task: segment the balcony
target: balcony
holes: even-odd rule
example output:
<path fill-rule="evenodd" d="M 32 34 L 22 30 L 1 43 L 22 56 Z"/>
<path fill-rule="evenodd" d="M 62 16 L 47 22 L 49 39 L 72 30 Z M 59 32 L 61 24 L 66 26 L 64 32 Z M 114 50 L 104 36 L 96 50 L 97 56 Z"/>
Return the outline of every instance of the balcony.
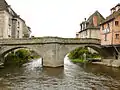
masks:
<path fill-rule="evenodd" d="M 107 28 L 101 31 L 105 34 L 110 32 L 110 29 Z"/>

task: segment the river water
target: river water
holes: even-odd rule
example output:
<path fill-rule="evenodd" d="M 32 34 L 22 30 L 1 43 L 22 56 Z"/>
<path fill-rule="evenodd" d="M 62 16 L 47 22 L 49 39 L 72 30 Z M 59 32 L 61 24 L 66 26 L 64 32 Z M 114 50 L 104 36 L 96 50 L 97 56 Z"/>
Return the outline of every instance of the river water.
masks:
<path fill-rule="evenodd" d="M 113 68 L 100 65 L 84 64 L 75 64 L 69 61 L 66 56 L 66 58 L 64 62 L 64 67 L 54 68 L 43 68 L 41 65 L 41 60 L 35 60 L 25 64 L 21 67 L 20 68 L 16 67 L 5 67 L 4 69 L 0 69 L 0 90 L 120 90 L 120 69 L 116 68 Z"/>

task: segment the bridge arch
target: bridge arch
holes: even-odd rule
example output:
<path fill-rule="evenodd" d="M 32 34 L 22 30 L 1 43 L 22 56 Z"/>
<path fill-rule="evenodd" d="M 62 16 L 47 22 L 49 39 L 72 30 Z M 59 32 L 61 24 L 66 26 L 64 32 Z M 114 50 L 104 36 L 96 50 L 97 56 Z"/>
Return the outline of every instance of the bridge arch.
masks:
<path fill-rule="evenodd" d="M 9 46 L 5 47 L 3 48 L 5 49 L 1 50 L 1 55 L 4 56 L 8 53 L 14 50 L 18 49 L 27 48 L 25 49 L 30 49 L 34 51 L 39 55 L 41 56 L 41 55 L 38 50 L 37 48 L 32 48 L 29 46 L 12 46 L 8 47 Z"/>
<path fill-rule="evenodd" d="M 104 48 L 99 45 L 95 44 L 80 44 L 76 45 L 78 44 L 74 45 L 70 44 L 72 45 L 65 45 L 60 48 L 60 52 L 59 52 L 61 56 L 60 58 L 62 59 L 63 58 L 64 59 L 66 55 L 77 48 L 82 47 L 89 47 L 98 52 L 102 58 L 105 58 L 110 56 L 108 51 L 107 51 L 104 49 L 102 49 Z M 63 56 L 63 57 L 62 58 L 62 56 Z"/>
<path fill-rule="evenodd" d="M 32 50 L 36 53 L 42 58 L 43 58 L 42 51 L 42 49 L 40 52 L 40 47 L 34 46 L 34 48 L 28 45 L 24 46 L 13 46 L 1 47 L 0 54 L 1 52 L 0 57 L 1 60 L 4 64 L 5 59 L 5 55 L 10 52 L 14 50 L 21 49 L 25 48 L 28 49 Z"/>

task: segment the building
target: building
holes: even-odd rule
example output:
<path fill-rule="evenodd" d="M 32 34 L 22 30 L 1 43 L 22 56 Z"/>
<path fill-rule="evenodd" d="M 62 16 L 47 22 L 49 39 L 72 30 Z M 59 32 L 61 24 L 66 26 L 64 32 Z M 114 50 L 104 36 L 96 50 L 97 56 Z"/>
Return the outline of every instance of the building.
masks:
<path fill-rule="evenodd" d="M 101 26 L 100 30 L 101 34 L 101 45 L 108 45 L 109 46 L 116 45 L 120 44 L 120 4 L 117 4 L 116 6 L 111 9 L 111 14 L 107 17 L 106 18 L 100 25 Z"/>
<path fill-rule="evenodd" d="M 26 26 L 25 22 L 24 24 L 23 27 L 23 38 L 29 38 L 31 33 L 31 28 Z"/>
<path fill-rule="evenodd" d="M 20 17 L 20 16 L 16 14 L 14 10 L 12 9 L 10 5 L 9 6 L 5 0 L 0 0 L 0 39 L 13 38 L 22 38 L 27 35 L 25 34 L 27 33 L 23 33 L 26 32 L 23 30 L 30 31 L 28 33 L 29 35 L 31 31 L 29 29 L 31 28 L 25 28 L 27 27 L 24 20 L 21 18 Z M 27 36 L 29 36 L 28 34 Z"/>
<path fill-rule="evenodd" d="M 100 39 L 100 25 L 99 27 L 100 22 L 104 20 L 104 17 L 97 11 L 95 11 L 86 21 L 86 19 L 81 23 L 80 24 L 80 31 L 76 33 L 76 38 L 95 38 Z"/>

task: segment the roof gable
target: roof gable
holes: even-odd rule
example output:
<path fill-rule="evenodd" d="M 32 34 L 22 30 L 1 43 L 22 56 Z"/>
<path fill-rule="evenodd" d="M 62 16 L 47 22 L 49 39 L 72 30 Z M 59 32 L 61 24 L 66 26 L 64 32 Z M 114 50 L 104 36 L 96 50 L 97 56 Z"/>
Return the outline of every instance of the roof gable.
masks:
<path fill-rule="evenodd" d="M 100 22 L 104 21 L 105 20 L 103 16 L 97 11 L 96 11 L 88 18 L 87 22 L 89 22 L 88 27 L 88 28 L 92 28 L 95 27 L 93 23 L 93 19 L 95 15 L 97 19 L 97 28 L 99 26 Z"/>
<path fill-rule="evenodd" d="M 5 0 L 0 0 L 0 10 L 6 10 L 8 6 L 9 6 Z"/>

